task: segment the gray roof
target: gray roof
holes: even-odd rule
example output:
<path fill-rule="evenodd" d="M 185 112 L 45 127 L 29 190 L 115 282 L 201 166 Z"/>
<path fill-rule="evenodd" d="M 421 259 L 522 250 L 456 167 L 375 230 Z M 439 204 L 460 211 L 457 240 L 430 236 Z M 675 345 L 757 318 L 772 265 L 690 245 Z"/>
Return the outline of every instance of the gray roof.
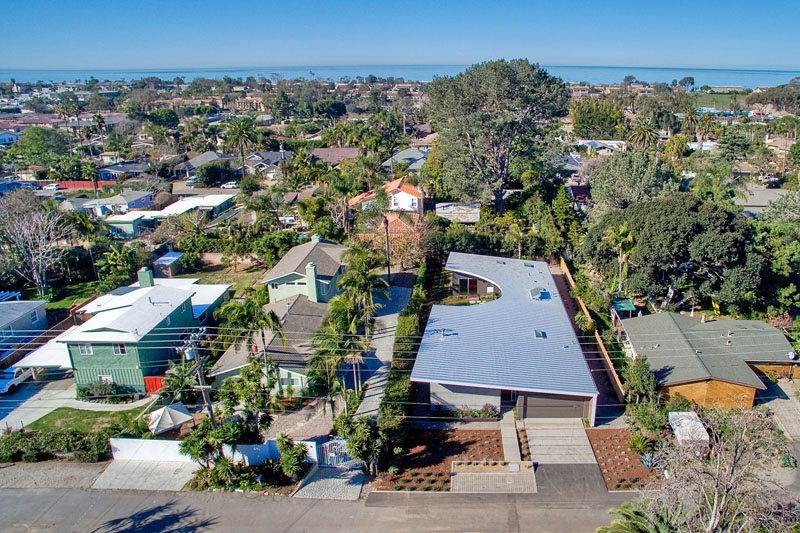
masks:
<path fill-rule="evenodd" d="M 273 310 L 280 320 L 286 339 L 286 345 L 270 331 L 254 337 L 254 344 L 259 352 L 263 350 L 265 338 L 268 356 L 279 366 L 302 373 L 313 354 L 311 339 L 320 328 L 327 313 L 327 304 L 311 302 L 304 295 L 296 295 L 289 298 L 265 305 L 263 309 L 267 313 Z M 207 375 L 214 376 L 244 367 L 247 363 L 250 353 L 243 344 L 230 346 L 212 368 Z"/>
<path fill-rule="evenodd" d="M 44 301 L 5 301 L 0 303 L 0 328 L 4 327 L 20 318 L 29 314 L 36 309 L 43 307 L 46 302 Z"/>
<path fill-rule="evenodd" d="M 664 385 L 714 379 L 764 389 L 764 385 L 746 362 L 789 362 L 788 354 L 793 351 L 793 347 L 779 330 L 763 322 L 754 320 L 710 320 L 702 323 L 701 318 L 665 312 L 622 320 L 622 324 L 636 353 L 646 356 L 659 384 Z"/>
<path fill-rule="evenodd" d="M 86 202 L 81 206 L 86 207 L 90 207 L 112 205 L 124 205 L 126 206 L 146 196 L 152 196 L 152 192 L 126 189 L 112 197 L 96 199 L 92 199 Z"/>
<path fill-rule="evenodd" d="M 198 169 L 202 166 L 208 164 L 224 159 L 228 159 L 229 157 L 222 153 L 213 151 L 207 151 L 176 166 L 175 169 Z"/>
<path fill-rule="evenodd" d="M 341 257 L 348 248 L 330 241 L 319 239 L 315 236 L 309 242 L 293 247 L 265 276 L 264 283 L 291 273 L 305 274 L 305 269 L 309 262 L 313 262 L 317 269 L 317 276 L 323 281 L 327 278 L 332 278 L 343 264 Z"/>
<path fill-rule="evenodd" d="M 464 204 L 455 202 L 444 202 L 436 204 L 436 215 L 449 220 L 464 223 L 477 223 L 480 219 L 480 213 L 481 203 Z"/>
<path fill-rule="evenodd" d="M 411 377 L 411 381 L 470 386 L 493 389 L 585 396 L 597 396 L 597 389 L 547 263 L 451 252 L 446 265 L 446 270 L 486 280 L 500 289 L 502 295 L 494 301 L 468 306 L 433 305 Z M 543 287 L 540 299 L 532 299 L 530 290 Z M 535 330 L 545 331 L 544 338 L 537 338 Z"/>
<path fill-rule="evenodd" d="M 100 169 L 100 171 L 107 171 L 123 173 L 143 173 L 149 170 L 149 163 L 133 162 L 125 162 L 108 166 Z"/>
<path fill-rule="evenodd" d="M 313 150 L 312 155 L 315 160 L 318 160 L 328 164 L 337 165 L 344 160 L 357 158 L 359 154 L 359 148 L 344 148 L 332 147 L 330 148 L 317 148 Z"/>
<path fill-rule="evenodd" d="M 764 185 L 759 185 L 748 183 L 746 189 L 742 197 L 735 197 L 734 204 L 744 207 L 743 211 L 745 215 L 755 216 L 771 203 L 781 197 L 791 192 L 786 189 L 769 188 Z"/>
<path fill-rule="evenodd" d="M 282 158 L 287 161 L 293 157 L 293 152 L 289 151 L 279 152 L 281 151 L 270 151 L 268 152 L 262 151 L 252 152 L 246 157 L 245 165 L 252 165 L 260 163 L 264 163 L 268 165 L 276 164 L 280 162 Z"/>

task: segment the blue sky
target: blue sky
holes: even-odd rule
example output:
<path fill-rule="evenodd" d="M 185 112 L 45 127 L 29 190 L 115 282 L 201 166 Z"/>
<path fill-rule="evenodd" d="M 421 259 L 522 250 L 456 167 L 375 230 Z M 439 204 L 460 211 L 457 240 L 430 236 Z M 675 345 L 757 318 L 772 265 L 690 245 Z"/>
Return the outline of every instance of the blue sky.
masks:
<path fill-rule="evenodd" d="M 559 1 L 506 2 L 481 0 L 396 2 L 343 0 L 312 1 L 188 0 L 139 0 L 134 2 L 83 0 L 37 0 L 5 3 L 0 23 L 3 47 L 0 53 L 0 69 L 146 68 L 323 65 L 469 64 L 489 59 L 523 57 L 547 65 L 587 65 L 783 69 L 800 69 L 800 40 L 796 36 L 800 15 L 796 1 L 770 1 L 757 5 L 741 1 Z"/>

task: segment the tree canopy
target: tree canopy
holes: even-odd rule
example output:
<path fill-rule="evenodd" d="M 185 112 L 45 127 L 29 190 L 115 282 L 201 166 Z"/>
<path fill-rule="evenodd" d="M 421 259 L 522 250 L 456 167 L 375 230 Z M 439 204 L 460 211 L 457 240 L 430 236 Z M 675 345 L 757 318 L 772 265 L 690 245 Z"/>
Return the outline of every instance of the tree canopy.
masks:
<path fill-rule="evenodd" d="M 442 159 L 445 164 L 445 178 L 455 194 L 464 199 L 490 198 L 501 213 L 503 208 L 503 190 L 509 181 L 512 160 L 518 152 L 522 138 L 535 136 L 537 132 L 553 118 L 565 114 L 569 88 L 559 79 L 551 76 L 542 68 L 525 60 L 500 60 L 475 65 L 455 77 L 446 77 L 435 80 L 430 87 L 430 115 L 440 137 Z"/>
<path fill-rule="evenodd" d="M 618 152 L 610 156 L 603 165 L 593 170 L 591 174 L 592 198 L 597 209 L 602 212 L 612 209 L 623 209 L 632 204 L 644 200 L 669 194 L 679 190 L 679 184 L 675 181 L 673 171 L 668 165 L 660 163 L 651 155 L 642 149 L 635 149 L 631 151 Z"/>

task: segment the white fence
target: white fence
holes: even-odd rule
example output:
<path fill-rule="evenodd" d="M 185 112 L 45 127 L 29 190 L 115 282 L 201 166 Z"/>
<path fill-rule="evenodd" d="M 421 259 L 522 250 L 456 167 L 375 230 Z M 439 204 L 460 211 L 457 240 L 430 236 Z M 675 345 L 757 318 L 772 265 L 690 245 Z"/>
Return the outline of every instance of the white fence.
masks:
<path fill-rule="evenodd" d="M 188 456 L 181 454 L 179 449 L 180 441 L 170 440 L 111 438 L 110 442 L 113 458 L 123 460 L 192 462 Z M 246 445 L 238 445 L 234 460 L 238 462 L 243 462 L 248 465 L 260 464 L 270 459 L 277 461 L 280 457 L 275 440 L 269 440 L 266 444 Z M 314 463 L 318 462 L 317 443 L 309 441 L 297 441 L 305 446 L 308 452 L 308 461 Z M 232 448 L 225 446 L 226 455 L 230 456 Z"/>

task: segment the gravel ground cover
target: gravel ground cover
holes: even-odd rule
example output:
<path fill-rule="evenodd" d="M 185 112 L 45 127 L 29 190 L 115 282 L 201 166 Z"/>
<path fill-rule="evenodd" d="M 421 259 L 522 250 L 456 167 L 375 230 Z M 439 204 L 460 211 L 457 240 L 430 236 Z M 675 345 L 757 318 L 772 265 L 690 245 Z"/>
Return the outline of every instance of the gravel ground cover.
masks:
<path fill-rule="evenodd" d="M 629 490 L 642 487 L 652 480 L 657 479 L 657 473 L 648 471 L 642 464 L 640 455 L 628 449 L 628 445 L 632 432 L 626 428 L 618 429 L 587 429 L 586 432 L 593 450 L 608 490 Z"/>
<path fill-rule="evenodd" d="M 22 489 L 37 488 L 90 488 L 109 462 L 95 463 L 79 463 L 63 461 L 45 461 L 36 463 L 10 463 L 0 464 L 0 488 L 18 488 Z"/>

